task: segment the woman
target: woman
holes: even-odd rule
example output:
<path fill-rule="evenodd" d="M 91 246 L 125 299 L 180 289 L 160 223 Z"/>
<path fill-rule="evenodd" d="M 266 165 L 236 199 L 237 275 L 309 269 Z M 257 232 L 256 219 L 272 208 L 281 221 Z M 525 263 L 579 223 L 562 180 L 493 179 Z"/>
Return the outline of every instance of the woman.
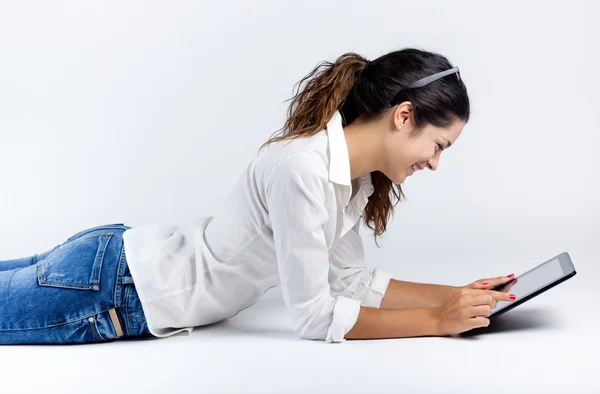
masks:
<path fill-rule="evenodd" d="M 303 80 L 292 101 L 282 135 L 266 142 L 245 170 L 219 212 L 213 216 L 196 219 L 189 226 L 174 226 L 110 224 L 84 230 L 47 252 L 27 258 L 0 262 L 0 344 L 97 342 L 149 334 L 163 337 L 228 318 L 255 303 L 269 288 L 280 285 L 296 334 L 301 338 L 340 342 L 346 339 L 449 335 L 488 325 L 488 317 L 498 300 L 511 301 L 510 294 L 490 290 L 511 280 L 512 276 L 483 279 L 462 287 L 396 281 L 382 270 L 366 268 L 360 229 L 361 217 L 376 237 L 386 230 L 387 220 L 403 196 L 400 184 L 408 177 L 425 168 L 436 170 L 442 151 L 454 144 L 470 116 L 469 97 L 458 70 L 439 54 L 409 48 L 386 54 L 371 62 L 354 53 L 344 54 L 334 62 L 317 65 Z"/>

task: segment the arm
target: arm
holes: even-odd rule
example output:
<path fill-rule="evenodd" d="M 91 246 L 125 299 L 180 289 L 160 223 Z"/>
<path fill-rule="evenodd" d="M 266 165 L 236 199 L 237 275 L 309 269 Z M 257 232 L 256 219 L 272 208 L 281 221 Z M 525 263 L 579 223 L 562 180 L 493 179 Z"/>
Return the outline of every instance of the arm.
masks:
<path fill-rule="evenodd" d="M 396 280 L 392 279 L 389 284 L 380 306 L 383 309 L 402 309 L 411 308 L 434 307 L 443 304 L 459 287 L 434 284 L 419 283 Z"/>
<path fill-rule="evenodd" d="M 378 268 L 373 268 L 367 267 L 365 263 L 363 241 L 359 234 L 360 230 L 360 219 L 348 232 L 341 237 L 337 245 L 332 251 L 330 257 L 331 264 L 329 273 L 332 293 L 345 296 L 360 301 L 362 306 L 374 308 L 379 308 L 391 278 L 387 272 Z"/>
<path fill-rule="evenodd" d="M 366 307 L 361 307 L 357 321 L 353 327 L 345 336 L 346 339 L 378 339 L 407 337 L 430 336 L 436 336 L 440 335 L 439 322 L 435 308 L 389 309 L 378 309 Z"/>
<path fill-rule="evenodd" d="M 383 308 L 410 308 L 409 303 L 424 303 L 419 294 L 413 294 L 411 300 L 403 300 L 410 286 L 397 286 L 403 282 L 392 280 L 386 272 L 378 269 L 372 270 L 365 265 L 362 239 L 359 235 L 359 226 L 358 224 L 342 237 L 330 256 L 336 276 L 334 288 L 341 294 L 346 294 L 353 299 L 361 300 L 361 306 L 357 320 L 352 329 L 345 335 L 345 339 L 391 338 L 436 335 L 438 331 L 435 312 L 432 308 L 388 309 Z"/>
<path fill-rule="evenodd" d="M 372 270 L 365 265 L 363 241 L 359 234 L 360 230 L 360 220 L 339 240 L 337 247 L 331 252 L 332 271 L 329 275 L 334 275 L 332 290 L 336 293 L 346 295 L 351 298 L 360 300 L 362 306 L 385 309 L 402 309 L 438 306 L 451 296 L 458 287 L 441 285 L 410 282 L 395 280 L 386 272 L 378 268 Z"/>
<path fill-rule="evenodd" d="M 329 249 L 326 238 L 326 229 L 330 222 L 329 210 L 334 209 L 334 191 L 329 184 L 327 168 L 318 156 L 310 153 L 302 153 L 286 159 L 271 175 L 266 190 L 266 202 L 271 224 L 283 299 L 291 315 L 294 332 L 304 339 L 318 339 L 330 342 L 340 342 L 344 340 L 344 336 L 356 322 L 360 308 L 360 301 L 342 296 L 332 297 L 328 280 L 329 268 Z"/>
<path fill-rule="evenodd" d="M 340 342 L 345 339 L 372 338 L 389 338 L 405 336 L 436 335 L 438 322 L 435 309 L 427 308 L 396 310 L 383 310 L 362 306 L 359 300 L 341 295 L 333 298 L 328 280 L 329 268 L 329 252 L 324 229 L 329 220 L 329 214 L 326 206 L 328 181 L 326 169 L 321 173 L 319 158 L 309 154 L 301 154 L 288 159 L 275 170 L 269 182 L 266 194 L 284 302 L 291 313 L 294 330 L 301 338 L 325 340 L 329 342 Z"/>

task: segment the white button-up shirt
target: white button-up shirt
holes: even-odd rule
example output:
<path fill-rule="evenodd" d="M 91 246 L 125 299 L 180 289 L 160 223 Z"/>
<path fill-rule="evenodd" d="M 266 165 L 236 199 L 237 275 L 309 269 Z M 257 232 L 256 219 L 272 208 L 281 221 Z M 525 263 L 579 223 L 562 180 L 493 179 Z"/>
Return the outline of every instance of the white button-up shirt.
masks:
<path fill-rule="evenodd" d="M 290 313 L 294 330 L 301 338 L 340 342 L 355 324 L 361 305 L 378 308 L 391 278 L 386 272 L 365 266 L 362 239 L 359 235 L 360 219 L 373 189 L 370 173 L 351 181 L 349 157 L 340 113 L 336 111 L 324 130 L 310 137 L 274 142 L 262 149 L 246 168 L 221 208 L 215 215 L 196 219 L 188 226 L 169 226 L 149 225 L 135 226 L 124 233 L 125 253 L 150 331 L 155 336 L 163 337 L 231 317 L 255 303 L 270 288 L 280 284 L 284 301 Z"/>

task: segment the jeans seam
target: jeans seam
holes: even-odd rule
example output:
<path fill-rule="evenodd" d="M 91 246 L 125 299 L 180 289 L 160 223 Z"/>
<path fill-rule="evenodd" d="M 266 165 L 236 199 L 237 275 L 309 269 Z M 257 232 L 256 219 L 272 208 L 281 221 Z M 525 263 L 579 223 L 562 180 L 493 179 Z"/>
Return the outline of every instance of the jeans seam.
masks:
<path fill-rule="evenodd" d="M 124 313 L 125 319 L 125 324 L 127 332 L 127 335 L 130 335 L 131 331 L 130 322 L 128 303 L 131 291 L 131 287 L 127 286 L 126 289 L 124 311 L 126 312 Z"/>
<path fill-rule="evenodd" d="M 122 286 L 121 282 L 125 272 L 125 264 L 126 266 L 125 258 L 124 241 L 121 233 L 121 247 L 119 255 L 119 259 L 115 281 L 115 285 L 113 297 L 113 302 L 116 309 L 121 306 L 122 299 L 121 295 L 122 291 Z"/>
<path fill-rule="evenodd" d="M 88 320 L 90 327 L 90 328 L 95 339 L 99 341 L 102 341 L 103 339 L 100 335 L 97 329 L 96 323 L 96 319 L 95 317 L 93 322 L 92 322 Z"/>
<path fill-rule="evenodd" d="M 67 324 L 73 323 L 81 320 L 82 319 L 89 319 L 89 317 L 93 317 L 98 314 L 108 311 L 109 309 L 113 309 L 114 308 L 110 308 L 105 310 L 95 313 L 91 315 L 78 318 L 68 321 L 49 325 L 42 327 L 30 328 L 8 329 L 0 329 L 0 331 L 17 331 L 34 330 L 51 328 L 56 327 Z"/>
<path fill-rule="evenodd" d="M 103 230 L 112 230 L 110 229 L 119 230 L 126 230 L 126 228 L 122 227 L 125 225 L 123 224 L 110 224 L 106 225 L 101 225 L 92 227 L 85 230 L 83 230 L 73 235 L 61 244 L 62 245 L 73 240 L 81 237 L 93 232 Z"/>

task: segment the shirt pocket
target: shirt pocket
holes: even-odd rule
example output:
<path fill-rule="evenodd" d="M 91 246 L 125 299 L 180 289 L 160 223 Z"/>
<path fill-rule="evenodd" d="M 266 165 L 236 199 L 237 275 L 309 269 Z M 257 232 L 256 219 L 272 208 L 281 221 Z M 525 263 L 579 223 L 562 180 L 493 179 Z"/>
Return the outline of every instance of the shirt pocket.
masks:
<path fill-rule="evenodd" d="M 107 245 L 113 235 L 112 231 L 107 233 L 93 234 L 80 237 L 61 245 L 37 265 L 38 284 L 42 286 L 57 287 L 73 289 L 89 290 L 100 291 L 100 282 L 101 270 Z"/>

